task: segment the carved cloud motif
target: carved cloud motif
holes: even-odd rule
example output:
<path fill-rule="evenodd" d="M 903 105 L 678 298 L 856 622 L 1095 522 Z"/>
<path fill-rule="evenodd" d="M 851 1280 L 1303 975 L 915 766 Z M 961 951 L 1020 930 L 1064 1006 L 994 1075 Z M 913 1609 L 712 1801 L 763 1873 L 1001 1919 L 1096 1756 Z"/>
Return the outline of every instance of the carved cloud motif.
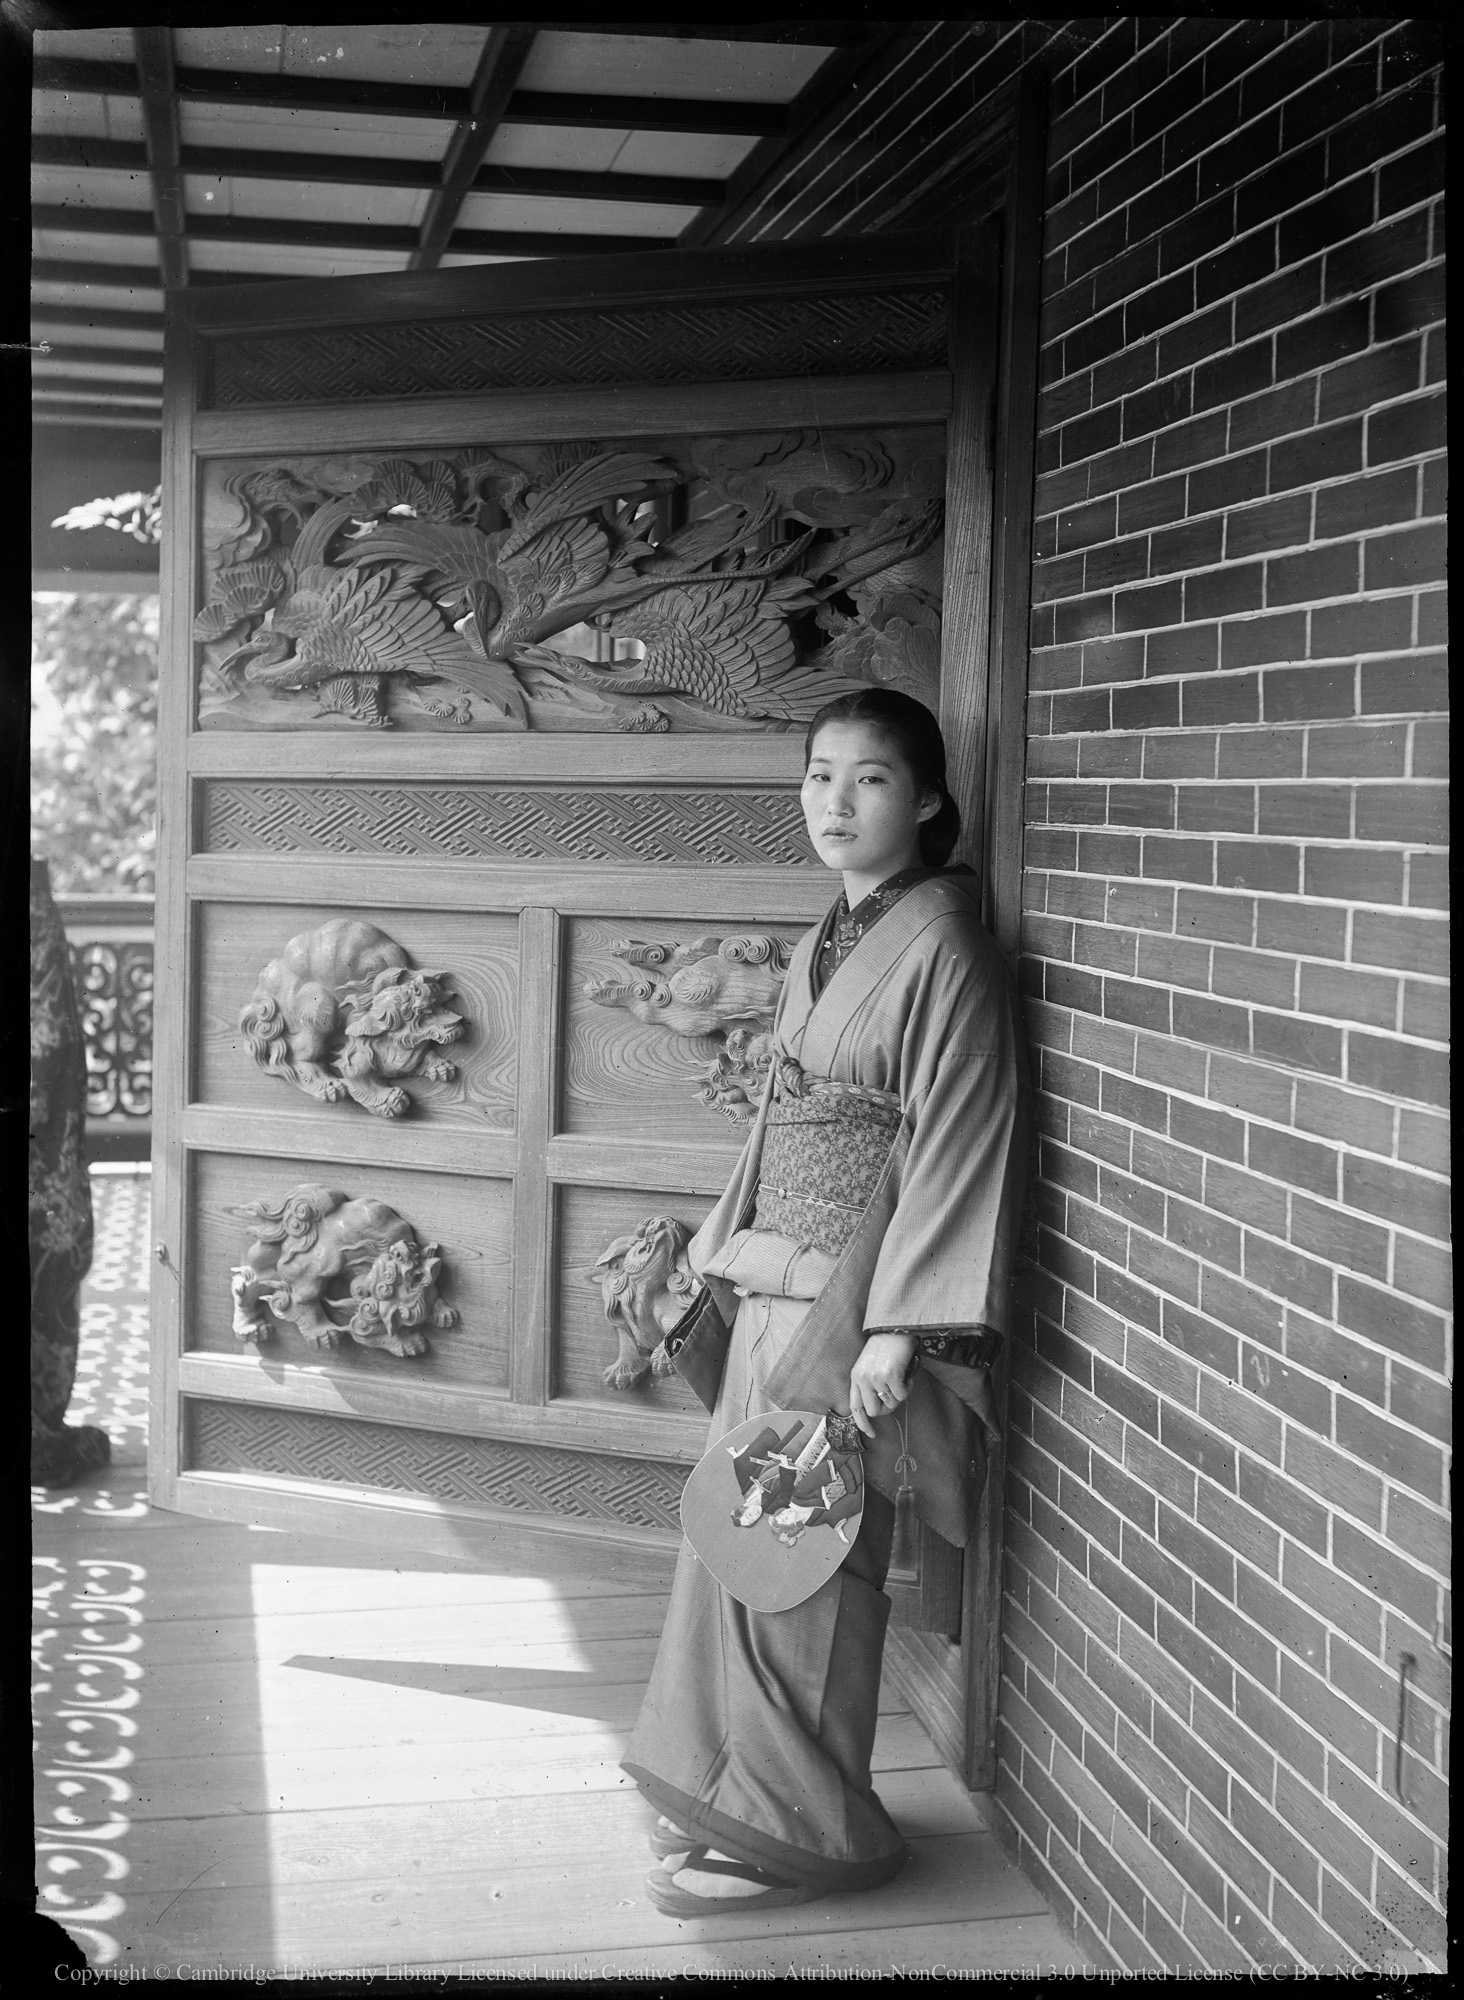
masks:
<path fill-rule="evenodd" d="M 610 946 L 611 954 L 633 969 L 633 977 L 591 979 L 584 985 L 585 996 L 601 1006 L 622 1008 L 643 1022 L 676 1034 L 721 1038 L 721 1046 L 703 1078 L 698 1097 L 737 1123 L 750 1121 L 772 1057 L 771 1027 L 792 946 L 770 934 L 753 933 L 727 937 L 707 934 L 677 947 L 624 939 Z"/>

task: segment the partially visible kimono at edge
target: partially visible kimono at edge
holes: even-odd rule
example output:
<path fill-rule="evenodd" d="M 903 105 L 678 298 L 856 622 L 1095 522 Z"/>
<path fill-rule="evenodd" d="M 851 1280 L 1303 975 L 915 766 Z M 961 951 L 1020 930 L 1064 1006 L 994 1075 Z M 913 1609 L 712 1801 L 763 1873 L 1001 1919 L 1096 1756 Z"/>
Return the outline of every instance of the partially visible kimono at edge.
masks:
<path fill-rule="evenodd" d="M 87 1079 L 84 1043 L 68 945 L 61 917 L 50 891 L 48 864 L 33 858 L 30 879 L 30 1104 L 29 1171 L 31 1478 L 36 1485 L 63 1486 L 110 1460 L 110 1441 L 99 1428 L 65 1423 L 77 1369 L 80 1327 L 80 1287 L 92 1260 L 93 1226 L 90 1185 L 84 1154 Z"/>
<path fill-rule="evenodd" d="M 728 1189 L 689 1247 L 704 1287 L 668 1341 L 677 1368 L 712 1412 L 709 1446 L 750 1417 L 790 1408 L 849 1410 L 849 1374 L 869 1332 L 915 1333 L 920 1363 L 902 1408 L 918 1517 L 958 1547 L 971 1533 L 997 1417 L 988 1361 L 1009 1329 L 1011 1283 L 1025 1190 L 1030 1091 L 1013 983 L 979 916 L 979 882 L 970 872 L 913 870 L 884 884 L 851 915 L 841 902 L 796 947 L 777 1008 L 771 1082 Z M 866 1502 L 862 1528 L 844 1565 L 798 1608 L 761 1614 L 732 1599 L 684 1544 L 651 1683 L 622 1765 L 660 1812 L 705 1845 L 790 1882 L 828 1892 L 874 1887 L 899 1871 L 908 1851 L 873 1789 L 870 1766 L 889 1601 L 882 1588 L 890 1556 L 902 1445 L 900 1415 L 882 1416 L 865 1450 Z"/>

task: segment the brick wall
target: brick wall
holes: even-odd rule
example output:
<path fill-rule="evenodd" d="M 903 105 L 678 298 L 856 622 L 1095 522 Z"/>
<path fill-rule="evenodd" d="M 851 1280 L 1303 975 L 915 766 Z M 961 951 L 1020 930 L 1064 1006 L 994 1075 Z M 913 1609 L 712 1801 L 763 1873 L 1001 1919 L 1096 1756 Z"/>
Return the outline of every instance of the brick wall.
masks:
<path fill-rule="evenodd" d="M 1000 1794 L 1024 1859 L 1098 1955 L 1132 1968 L 1423 1964 L 1441 1953 L 1447 1754 L 1447 1297 L 1442 150 L 1436 57 L 1426 32 L 1384 21 L 1125 20 L 1056 62 L 1050 133 L 1025 864 L 1024 977 L 1040 1065 L 1042 1251 L 1013 1368 Z M 1393 1784 L 1400 1654 L 1415 1655 L 1401 1803 Z"/>

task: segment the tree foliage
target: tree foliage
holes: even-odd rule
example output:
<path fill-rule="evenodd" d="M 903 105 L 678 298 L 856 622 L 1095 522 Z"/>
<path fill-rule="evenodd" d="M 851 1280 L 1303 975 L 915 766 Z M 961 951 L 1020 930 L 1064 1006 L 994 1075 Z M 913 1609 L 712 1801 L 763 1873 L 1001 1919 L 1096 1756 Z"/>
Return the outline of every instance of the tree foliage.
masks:
<path fill-rule="evenodd" d="M 88 530 L 103 527 L 122 533 L 145 545 L 154 546 L 161 542 L 161 485 L 150 492 L 134 491 L 115 496 L 102 496 L 72 508 L 52 521 L 51 526 L 65 529 Z"/>
<path fill-rule="evenodd" d="M 152 894 L 155 882 L 158 601 L 156 595 L 104 595 L 89 593 L 38 593 L 33 601 L 32 818 L 34 848 L 50 861 L 53 886 L 58 893 Z"/>

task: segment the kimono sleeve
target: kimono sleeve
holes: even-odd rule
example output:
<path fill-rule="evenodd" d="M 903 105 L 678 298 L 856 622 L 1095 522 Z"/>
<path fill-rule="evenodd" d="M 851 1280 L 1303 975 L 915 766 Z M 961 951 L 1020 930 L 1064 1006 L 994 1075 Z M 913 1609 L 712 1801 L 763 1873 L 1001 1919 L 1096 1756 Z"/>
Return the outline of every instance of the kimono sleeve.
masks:
<path fill-rule="evenodd" d="M 1010 1328 L 1013 1269 L 1024 1204 L 1030 1117 L 1030 1095 L 1017 1049 L 1004 1036 L 1007 1045 L 988 1052 L 948 1054 L 939 1060 L 928 1086 L 911 1108 L 911 1134 L 896 1205 L 880 1248 L 864 1314 L 864 1327 L 947 1328 L 983 1325 L 1005 1333 Z"/>

